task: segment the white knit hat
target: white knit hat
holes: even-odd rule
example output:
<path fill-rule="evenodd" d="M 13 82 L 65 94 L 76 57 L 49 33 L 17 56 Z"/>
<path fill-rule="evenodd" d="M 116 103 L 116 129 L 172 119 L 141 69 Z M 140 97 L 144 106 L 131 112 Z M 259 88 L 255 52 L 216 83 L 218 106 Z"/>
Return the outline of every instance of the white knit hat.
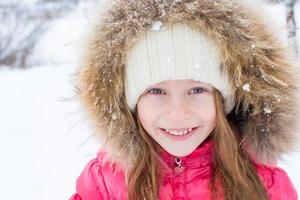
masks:
<path fill-rule="evenodd" d="M 192 28 L 185 24 L 176 24 L 168 28 L 161 27 L 159 20 L 152 30 L 148 30 L 134 45 L 127 57 L 125 83 L 125 91 L 127 104 L 132 111 L 135 107 L 138 99 L 147 87 L 163 81 L 172 80 L 178 80 L 191 79 L 212 85 L 214 87 L 220 91 L 225 101 L 225 112 L 228 114 L 232 109 L 234 105 L 233 96 L 230 86 L 228 75 L 226 72 L 222 73 L 220 69 L 221 60 L 220 57 L 220 51 L 216 44 L 199 31 Z"/>

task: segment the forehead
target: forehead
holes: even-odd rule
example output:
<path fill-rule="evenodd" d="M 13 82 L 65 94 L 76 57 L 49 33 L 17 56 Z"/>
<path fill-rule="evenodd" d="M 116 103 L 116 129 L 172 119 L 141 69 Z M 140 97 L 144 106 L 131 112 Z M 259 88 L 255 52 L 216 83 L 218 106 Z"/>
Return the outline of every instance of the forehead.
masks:
<path fill-rule="evenodd" d="M 186 87 L 193 86 L 201 86 L 209 88 L 213 88 L 214 87 L 209 84 L 204 83 L 200 81 L 197 81 L 192 79 L 188 79 L 186 80 L 169 80 L 157 83 L 152 86 L 162 86 L 166 87 L 171 86 L 188 86 Z"/>

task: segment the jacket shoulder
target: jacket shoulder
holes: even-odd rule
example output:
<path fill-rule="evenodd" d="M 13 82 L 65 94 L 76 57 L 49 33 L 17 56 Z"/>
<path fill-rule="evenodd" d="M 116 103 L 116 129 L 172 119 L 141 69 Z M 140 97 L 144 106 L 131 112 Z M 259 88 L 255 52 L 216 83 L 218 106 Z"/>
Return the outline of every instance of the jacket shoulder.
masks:
<path fill-rule="evenodd" d="M 116 169 L 118 169 L 116 165 L 111 163 L 110 161 L 106 159 L 106 153 L 103 151 L 98 153 L 97 157 L 89 161 L 80 175 L 77 179 L 76 184 L 76 194 L 73 195 L 70 200 L 91 200 L 89 199 L 98 200 L 106 200 L 114 198 L 115 191 L 118 191 L 118 194 L 124 194 L 119 192 L 122 186 L 123 188 L 124 183 L 123 179 L 124 175 L 122 171 Z"/>
<path fill-rule="evenodd" d="M 70 200 L 87 200 L 92 199 L 97 200 L 104 199 L 108 199 L 108 195 L 105 184 L 102 169 L 103 165 L 99 161 L 98 157 L 89 161 L 86 165 L 78 178 L 77 177 L 76 184 L 76 194 L 73 195 Z"/>
<path fill-rule="evenodd" d="M 298 200 L 298 197 L 297 192 L 287 173 L 281 168 L 277 166 L 270 166 L 257 164 L 258 175 L 259 175 L 267 191 L 270 200 Z"/>

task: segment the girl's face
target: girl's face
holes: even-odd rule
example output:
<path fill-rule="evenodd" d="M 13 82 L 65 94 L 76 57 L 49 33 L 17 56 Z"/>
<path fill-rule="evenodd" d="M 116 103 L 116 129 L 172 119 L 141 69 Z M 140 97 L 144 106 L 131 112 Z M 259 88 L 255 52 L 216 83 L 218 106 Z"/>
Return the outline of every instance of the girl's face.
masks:
<path fill-rule="evenodd" d="M 140 97 L 137 104 L 139 117 L 143 127 L 152 138 L 163 148 L 172 155 L 179 156 L 185 156 L 189 154 L 197 148 L 210 134 L 216 126 L 216 111 L 213 93 L 214 88 L 210 85 L 202 83 L 198 81 L 190 80 L 171 80 L 156 84 L 148 88 Z"/>

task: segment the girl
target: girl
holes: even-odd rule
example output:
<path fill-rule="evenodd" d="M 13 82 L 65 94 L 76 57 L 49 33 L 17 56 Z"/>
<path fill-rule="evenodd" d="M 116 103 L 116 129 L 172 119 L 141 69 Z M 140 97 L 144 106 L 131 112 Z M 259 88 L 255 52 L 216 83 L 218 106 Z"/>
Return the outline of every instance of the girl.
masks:
<path fill-rule="evenodd" d="M 296 108 L 296 79 L 294 65 L 287 51 L 272 33 L 268 24 L 262 22 L 261 15 L 240 1 L 224 0 L 213 1 L 209 0 L 120 0 L 114 2 L 105 12 L 91 39 L 85 61 L 77 76 L 78 93 L 94 125 L 95 131 L 103 143 L 97 157 L 89 162 L 77 180 L 76 194 L 71 197 L 72 200 L 92 200 L 109 199 L 120 200 L 127 199 L 132 200 L 149 199 L 153 200 L 190 199 L 263 200 L 297 200 L 297 193 L 285 171 L 276 166 L 276 161 L 282 153 L 292 149 L 295 140 Z"/>

